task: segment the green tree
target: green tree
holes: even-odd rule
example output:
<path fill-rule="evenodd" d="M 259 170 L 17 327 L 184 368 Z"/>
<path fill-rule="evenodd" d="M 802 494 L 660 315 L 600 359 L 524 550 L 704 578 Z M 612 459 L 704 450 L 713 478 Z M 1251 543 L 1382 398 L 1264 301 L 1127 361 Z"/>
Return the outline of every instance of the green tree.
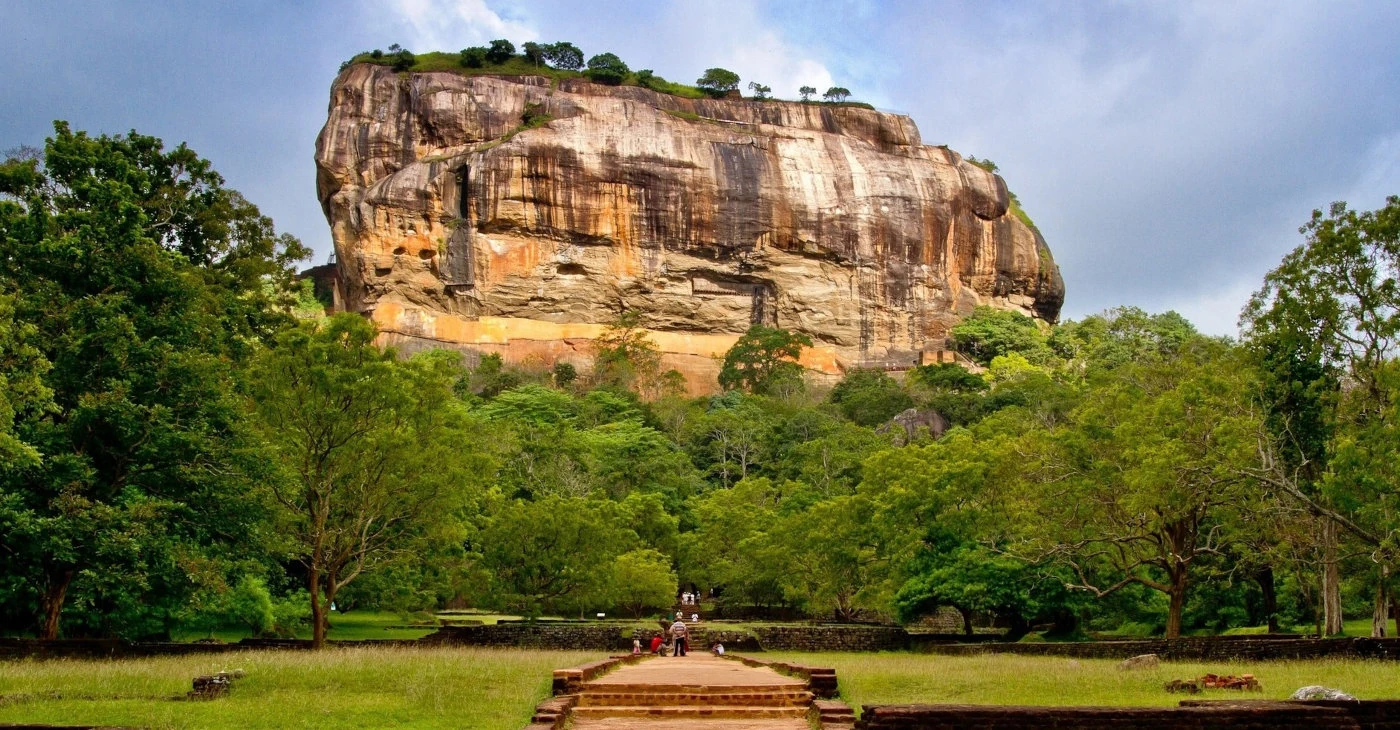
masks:
<path fill-rule="evenodd" d="M 577 370 L 573 364 L 565 362 L 558 362 L 553 367 L 551 371 L 551 375 L 554 385 L 561 388 L 567 387 L 577 379 Z"/>
<path fill-rule="evenodd" d="M 473 368 L 463 383 L 459 385 L 458 390 L 468 392 L 486 399 L 494 398 L 502 392 L 520 386 L 522 378 L 520 372 L 507 368 L 499 353 L 485 353 L 480 356 L 477 366 Z"/>
<path fill-rule="evenodd" d="M 733 72 L 722 68 L 710 68 L 696 81 L 696 85 L 713 97 L 721 97 L 739 88 L 740 77 Z"/>
<path fill-rule="evenodd" d="M 1012 353 L 1020 354 L 1033 364 L 1044 364 L 1052 355 L 1046 337 L 1034 319 L 1018 312 L 996 309 L 983 305 L 976 308 L 972 314 L 951 329 L 951 333 L 958 350 L 983 366 L 988 366 L 995 357 Z"/>
<path fill-rule="evenodd" d="M 544 58 L 553 68 L 576 71 L 584 68 L 584 55 L 578 47 L 568 42 L 557 42 L 544 46 Z"/>
<path fill-rule="evenodd" d="M 451 395 L 459 366 L 454 355 L 439 350 L 401 362 L 393 350 L 382 350 L 374 344 L 375 327 L 358 315 L 342 313 L 320 323 L 306 323 L 279 336 L 277 345 L 258 359 L 251 371 L 248 404 L 275 457 L 280 476 L 267 484 L 278 507 L 289 552 L 304 566 L 311 605 L 314 647 L 325 645 L 326 609 L 340 590 L 367 571 L 395 559 L 438 520 L 447 520 L 469 504 L 469 490 L 494 471 L 490 457 L 466 445 L 483 443 L 465 411 Z"/>
<path fill-rule="evenodd" d="M 629 611 L 633 618 L 641 618 L 648 609 L 662 609 L 673 604 L 678 591 L 677 577 L 669 557 L 653 549 L 644 548 L 633 550 L 618 556 L 614 562 L 612 581 L 614 588 L 614 600 L 618 606 Z"/>
<path fill-rule="evenodd" d="M 416 59 L 415 55 L 406 49 L 400 48 L 391 55 L 392 62 L 391 66 L 395 71 L 402 72 L 410 70 L 416 63 Z"/>
<path fill-rule="evenodd" d="M 1181 347 L 1198 336 L 1198 332 L 1185 318 L 1173 311 L 1153 315 L 1135 307 L 1120 307 L 1076 321 L 1065 322 L 1055 327 L 1047 342 L 1054 353 L 1065 361 L 1064 372 L 1082 377 L 1090 377 L 1097 371 L 1111 370 L 1130 363 L 1139 363 L 1176 357 Z"/>
<path fill-rule="evenodd" d="M 771 87 L 766 85 L 760 84 L 756 82 L 751 82 L 747 85 L 749 89 L 754 92 L 754 98 L 760 100 L 768 99 L 771 92 Z"/>
<path fill-rule="evenodd" d="M 906 376 L 906 385 L 918 405 L 938 412 L 955 425 L 970 425 L 981 419 L 988 409 L 987 396 L 989 385 L 983 377 L 951 362 L 916 367 Z"/>
<path fill-rule="evenodd" d="M 726 390 L 742 389 L 752 393 L 775 394 L 782 392 L 788 393 L 801 390 L 803 369 L 799 362 L 803 347 L 812 347 L 812 341 L 807 335 L 761 325 L 752 325 L 726 353 L 718 378 L 720 386 Z"/>
<path fill-rule="evenodd" d="M 834 86 L 829 88 L 823 95 L 824 100 L 831 103 L 840 103 L 848 99 L 851 93 L 847 88 Z"/>
<path fill-rule="evenodd" d="M 740 481 L 731 488 L 715 490 L 693 501 L 692 508 L 697 528 L 683 534 L 681 553 L 683 557 L 681 576 L 683 580 L 722 588 L 726 600 L 748 601 L 758 604 L 767 604 L 782 598 L 778 580 L 781 566 L 763 561 L 756 546 L 762 545 L 765 533 L 777 519 L 777 508 L 781 498 L 781 491 L 767 478 L 753 478 Z"/>
<path fill-rule="evenodd" d="M 486 61 L 493 65 L 500 65 L 505 63 L 511 59 L 514 55 L 516 50 L 514 44 L 505 39 L 497 39 L 490 42 L 486 55 Z"/>
<path fill-rule="evenodd" d="M 1344 442 L 1353 454 L 1371 450 L 1368 436 L 1385 434 L 1389 395 L 1385 380 L 1400 339 L 1400 197 L 1390 196 L 1382 209 L 1368 212 L 1351 211 L 1344 203 L 1334 203 L 1326 214 L 1317 209 L 1300 232 L 1308 238 L 1265 277 L 1263 288 L 1253 296 L 1241 317 L 1245 333 L 1263 364 L 1266 382 L 1262 392 L 1271 437 L 1259 472 L 1269 483 L 1327 520 L 1323 596 L 1326 633 L 1339 633 L 1342 623 L 1338 528 L 1379 553 L 1383 568 L 1394 561 L 1394 549 L 1383 536 L 1392 533 L 1397 523 L 1384 511 L 1361 508 L 1394 500 L 1393 484 L 1365 469 L 1338 471 L 1330 460 Z M 1342 463 L 1357 465 L 1372 463 L 1363 458 Z"/>
<path fill-rule="evenodd" d="M 34 467 L 40 463 L 40 452 L 33 446 L 24 442 L 15 430 L 16 423 L 29 422 L 54 407 L 52 390 L 44 383 L 44 376 L 51 368 L 37 342 L 38 330 L 33 324 L 14 320 L 15 297 L 0 295 L 0 461 L 18 467 Z"/>
<path fill-rule="evenodd" d="M 1016 640 L 1029 629 L 1031 621 L 1053 620 L 1063 624 L 1076 615 L 1063 588 L 1066 576 L 1047 575 L 1044 568 L 1007 554 L 1019 538 L 1018 532 L 1038 516 L 1015 510 L 1005 487 L 1021 478 L 1028 421 L 1012 408 L 989 417 L 970 430 L 957 428 L 942 440 L 927 445 L 881 451 L 867 460 L 859 493 L 874 506 L 870 522 L 880 533 L 876 542 L 890 558 L 882 595 L 888 596 L 893 612 L 902 621 L 912 621 L 946 605 L 962 612 L 967 630 L 974 613 L 992 613 L 1009 627 L 1008 640 Z"/>
<path fill-rule="evenodd" d="M 818 90 L 814 87 L 806 85 L 799 87 L 799 92 L 801 99 L 801 101 L 806 102 L 810 101 L 810 97 L 816 94 Z"/>
<path fill-rule="evenodd" d="M 886 423 L 892 417 L 913 406 L 913 400 L 894 379 L 881 370 L 857 368 L 850 371 L 831 391 L 828 398 L 848 419 L 862 426 L 873 427 Z"/>
<path fill-rule="evenodd" d="M 710 409 L 689 426 L 688 448 L 694 462 L 725 487 L 745 478 L 766 462 L 771 450 L 771 440 L 775 416 L 758 398 L 741 397 L 732 401 L 714 400 Z M 737 391 L 731 391 L 732 395 L 741 396 Z"/>
<path fill-rule="evenodd" d="M 1056 560 L 1074 572 L 1073 587 L 1101 598 L 1133 584 L 1166 594 L 1169 601 L 1165 635 L 1179 637 L 1192 566 L 1203 556 L 1219 552 L 1233 511 L 1255 485 L 1243 472 L 1255 457 L 1259 424 L 1248 398 L 1248 368 L 1239 354 L 1209 340 L 1199 340 L 1176 360 L 1121 368 L 1113 377 L 1093 386 L 1069 423 L 1024 447 L 1029 457 L 1024 474 L 1028 502 L 1035 504 L 1036 516 L 1026 523 L 1044 547 L 1037 557 Z"/>
<path fill-rule="evenodd" d="M 594 368 L 596 381 L 603 385 L 646 392 L 653 390 L 660 375 L 660 354 L 646 330 L 642 325 L 641 314 L 635 310 L 626 310 L 595 340 Z"/>
<path fill-rule="evenodd" d="M 783 594 L 817 616 L 830 615 L 841 621 L 851 621 L 861 617 L 865 609 L 885 607 L 878 595 L 879 580 L 887 560 L 876 541 L 877 533 L 869 523 L 874 512 L 869 501 L 857 495 L 845 495 L 818 502 L 805 510 L 791 513 L 778 520 L 767 533 L 766 540 L 756 547 L 760 561 L 778 567 Z"/>
<path fill-rule="evenodd" d="M 598 83 L 610 85 L 619 85 L 625 80 L 630 71 L 627 65 L 617 56 L 611 53 L 602 53 L 589 58 L 587 65 L 587 73 L 590 79 Z"/>
<path fill-rule="evenodd" d="M 0 568 L 6 607 L 16 614 L 37 607 L 39 636 L 56 637 L 68 599 L 79 595 L 84 609 L 71 617 L 92 632 L 136 634 L 165 631 L 184 600 L 198 588 L 203 565 L 235 553 L 261 554 L 261 510 L 249 483 L 261 469 L 233 394 L 239 364 L 288 319 L 294 262 L 307 252 L 294 238 L 276 235 L 271 224 L 186 145 L 167 151 L 159 139 L 136 134 L 92 138 L 58 121 L 41 159 L 9 160 L 0 166 L 0 330 L 0 374 L 7 380 L 4 448 L 18 456 L 0 460 Z"/>
<path fill-rule="evenodd" d="M 538 67 L 545 62 L 546 47 L 536 42 L 526 42 L 522 44 L 521 50 L 526 60 Z"/>
<path fill-rule="evenodd" d="M 607 502 L 551 496 L 534 501 L 513 500 L 496 508 L 474 540 L 479 556 L 479 565 L 488 580 L 484 604 L 536 617 L 547 611 L 580 611 L 606 602 L 617 556 L 628 550 L 629 534 L 618 526 Z"/>
<path fill-rule="evenodd" d="M 459 65 L 466 68 L 483 68 L 487 61 L 487 55 L 490 50 L 485 47 L 477 46 L 462 49 L 459 53 Z"/>

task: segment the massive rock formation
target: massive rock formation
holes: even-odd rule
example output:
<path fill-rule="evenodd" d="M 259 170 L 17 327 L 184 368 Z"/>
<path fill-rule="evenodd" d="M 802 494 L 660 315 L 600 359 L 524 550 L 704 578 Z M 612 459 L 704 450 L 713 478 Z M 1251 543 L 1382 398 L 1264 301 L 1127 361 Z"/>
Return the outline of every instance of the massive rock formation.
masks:
<path fill-rule="evenodd" d="M 391 342 L 502 352 L 508 360 L 587 361 L 590 340 L 625 309 L 637 309 L 664 355 L 664 366 L 680 368 L 695 390 L 713 389 L 716 359 L 754 321 L 808 333 L 817 345 L 803 363 L 832 375 L 849 366 L 913 366 L 929 351 L 943 349 L 948 328 L 979 304 L 1015 309 L 1053 322 L 1063 300 L 1063 283 L 1043 238 L 1010 212 L 1006 183 L 944 147 L 923 146 L 911 118 L 867 109 L 773 101 L 683 99 L 635 87 L 608 87 L 577 80 L 426 73 L 400 75 L 383 66 L 356 64 L 343 71 L 333 84 L 328 120 L 317 142 L 318 192 L 332 229 L 346 308 L 371 315 Z"/>

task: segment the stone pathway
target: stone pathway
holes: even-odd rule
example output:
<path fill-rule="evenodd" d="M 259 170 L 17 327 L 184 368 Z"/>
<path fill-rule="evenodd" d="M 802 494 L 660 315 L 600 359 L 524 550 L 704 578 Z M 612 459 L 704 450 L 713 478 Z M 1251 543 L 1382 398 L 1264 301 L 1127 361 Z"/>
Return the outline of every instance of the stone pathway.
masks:
<path fill-rule="evenodd" d="M 807 716 L 813 697 L 802 680 L 784 676 L 768 668 L 755 668 L 704 653 L 683 657 L 657 657 L 626 666 L 584 683 L 571 716 L 573 730 L 808 730 Z"/>

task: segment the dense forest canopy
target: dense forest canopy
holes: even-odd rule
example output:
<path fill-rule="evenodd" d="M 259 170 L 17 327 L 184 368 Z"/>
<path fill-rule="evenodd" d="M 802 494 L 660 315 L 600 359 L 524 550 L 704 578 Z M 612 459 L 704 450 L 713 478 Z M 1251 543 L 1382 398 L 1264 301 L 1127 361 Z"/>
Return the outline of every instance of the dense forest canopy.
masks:
<path fill-rule="evenodd" d="M 832 388 L 813 387 L 794 362 L 810 341 L 779 328 L 755 327 L 726 356 L 717 396 L 687 398 L 631 312 L 622 312 L 597 344 L 592 372 L 436 351 L 405 358 L 376 344 L 373 326 L 355 314 L 323 315 L 291 268 L 308 253 L 235 192 L 194 152 L 137 134 L 93 138 L 59 123 L 42 153 L 11 156 L 0 169 L 0 626 L 42 636 L 167 636 L 177 628 L 241 625 L 262 634 L 305 628 L 323 642 L 329 606 L 417 611 L 462 604 L 531 616 L 612 613 L 642 617 L 668 608 L 683 587 L 730 607 L 782 608 L 818 618 L 912 621 L 951 607 L 973 624 L 1066 637 L 1093 631 L 1176 634 L 1254 626 L 1340 629 L 1343 615 L 1372 615 L 1384 630 L 1396 557 L 1400 405 L 1400 286 L 1400 197 L 1369 213 L 1336 205 L 1303 227 L 1304 241 L 1269 274 L 1243 315 L 1243 341 L 1202 336 L 1182 316 L 1125 307 L 1051 327 L 1016 313 L 978 308 L 950 336 L 975 365 L 932 364 L 901 373 L 854 369 Z M 583 64 L 577 49 L 528 45 L 522 58 L 504 45 L 481 49 L 481 63 Z"/>

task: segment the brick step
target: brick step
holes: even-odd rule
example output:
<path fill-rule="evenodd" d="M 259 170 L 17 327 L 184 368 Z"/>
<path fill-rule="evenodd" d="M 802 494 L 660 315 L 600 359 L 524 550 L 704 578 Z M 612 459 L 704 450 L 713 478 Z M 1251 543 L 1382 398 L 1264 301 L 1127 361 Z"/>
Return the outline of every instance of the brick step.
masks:
<path fill-rule="evenodd" d="M 715 705 L 771 707 L 807 707 L 813 699 L 812 694 L 804 690 L 776 691 L 767 690 L 763 691 L 706 692 L 677 691 L 622 692 L 589 688 L 579 695 L 579 706 L 640 706 Z"/>
<path fill-rule="evenodd" d="M 587 683 L 584 687 L 583 692 L 600 692 L 630 694 L 673 693 L 698 694 L 776 693 L 785 693 L 806 691 L 806 687 L 802 682 L 786 681 L 781 683 L 767 684 L 714 685 L 684 684 L 639 684 L 600 682 Z"/>
<path fill-rule="evenodd" d="M 611 718 L 634 718 L 699 719 L 709 718 L 748 719 L 806 718 L 808 714 L 808 707 L 759 707 L 735 705 L 685 706 L 580 706 L 573 709 L 572 717 L 580 719 Z"/>

